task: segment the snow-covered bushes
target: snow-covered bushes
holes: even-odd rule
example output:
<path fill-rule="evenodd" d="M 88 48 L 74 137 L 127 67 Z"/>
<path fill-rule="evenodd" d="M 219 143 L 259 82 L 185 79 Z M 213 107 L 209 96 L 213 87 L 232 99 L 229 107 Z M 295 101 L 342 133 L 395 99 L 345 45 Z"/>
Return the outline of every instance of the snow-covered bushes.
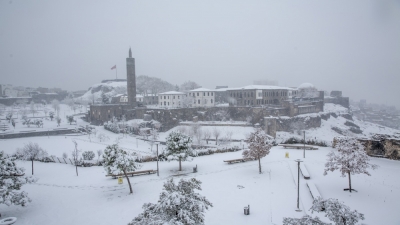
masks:
<path fill-rule="evenodd" d="M 92 151 L 84 151 L 82 154 L 83 159 L 86 160 L 91 160 L 95 157 L 95 153 Z"/>
<path fill-rule="evenodd" d="M 156 204 L 150 203 L 145 203 L 142 207 L 144 211 L 135 218 L 127 225 L 154 225 L 158 224 L 191 225 L 200 225 L 205 224 L 204 212 L 210 208 L 208 207 L 213 207 L 212 203 L 203 196 L 202 196 L 194 190 L 201 190 L 201 181 L 200 181 L 193 178 L 189 180 L 181 179 L 178 184 L 174 183 L 173 179 L 168 180 L 164 185 L 163 191 L 160 195 L 158 202 Z"/>
<path fill-rule="evenodd" d="M 325 141 L 321 141 L 314 139 L 309 139 L 311 140 L 306 140 L 306 142 L 305 144 L 310 145 L 314 145 L 323 147 L 327 147 L 327 143 Z M 303 139 L 295 138 L 296 137 L 292 137 L 288 139 L 283 141 L 282 144 L 304 144 L 304 141 Z M 275 146 L 278 144 L 274 143 L 274 147 Z"/>

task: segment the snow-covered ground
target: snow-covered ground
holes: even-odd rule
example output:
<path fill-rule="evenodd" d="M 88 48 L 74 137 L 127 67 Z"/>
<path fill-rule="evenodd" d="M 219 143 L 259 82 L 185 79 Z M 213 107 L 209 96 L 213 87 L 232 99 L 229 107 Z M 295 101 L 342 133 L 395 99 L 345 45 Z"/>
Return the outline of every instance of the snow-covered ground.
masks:
<path fill-rule="evenodd" d="M 90 224 L 126 224 L 141 212 L 143 203 L 157 201 L 164 182 L 171 177 L 177 180 L 182 178 L 186 179 L 194 177 L 202 181 L 202 194 L 215 205 L 205 215 L 205 224 L 282 224 L 283 217 L 300 217 L 308 213 L 312 203 L 312 198 L 302 177 L 300 179 L 300 207 L 304 211 L 296 213 L 297 187 L 297 163 L 293 161 L 299 158 L 303 159 L 303 151 L 287 149 L 278 146 L 271 148 L 271 153 L 261 160 L 263 173 L 258 174 L 258 162 L 254 161 L 229 165 L 222 161 L 241 158 L 242 151 L 197 157 L 192 162 L 183 162 L 183 172 L 178 171 L 178 162 L 160 162 L 160 178 L 156 174 L 135 177 L 131 178 L 134 193 L 129 195 L 129 188 L 125 179 L 123 185 L 118 185 L 117 180 L 109 178 L 102 167 L 79 167 L 79 176 L 76 176 L 74 167 L 68 164 L 35 162 L 35 176 L 39 179 L 37 183 L 23 186 L 23 190 L 28 192 L 32 201 L 27 207 L 0 205 L 0 212 L 3 217 L 15 216 L 19 219 L 15 225 Z M 352 187 L 359 192 L 350 193 L 342 190 L 348 187 L 348 179 L 340 177 L 339 172 L 328 173 L 327 177 L 323 175 L 326 156 L 333 148 L 328 147 L 315 150 L 307 150 L 304 162 L 311 176 L 310 181 L 314 182 L 323 198 L 337 198 L 353 209 L 365 214 L 364 224 L 400 224 L 400 217 L 397 213 L 400 206 L 400 182 L 398 175 L 400 161 L 376 158 L 371 158 L 372 163 L 379 165 L 378 169 L 371 172 L 372 176 L 360 175 L 352 175 Z M 28 142 L 36 142 L 51 155 L 61 157 L 64 152 L 70 155 L 74 146 L 71 140 L 77 140 L 78 148 L 84 151 L 103 149 L 108 145 L 117 142 L 125 149 L 144 155 L 150 155 L 154 153 L 148 143 L 131 136 L 123 136 L 109 132 L 100 127 L 96 127 L 97 133 L 102 133 L 108 136 L 109 140 L 100 142 L 98 138 L 85 135 L 77 136 L 61 136 L 39 137 L 0 140 L 0 151 L 11 154 Z M 327 121 L 323 120 L 321 128 L 306 131 L 306 137 L 332 142 L 333 137 L 340 135 L 331 129 L 331 125 L 348 129 L 343 123 L 347 120 L 342 117 L 332 117 Z M 232 133 L 232 139 L 244 139 L 254 128 L 233 126 L 203 126 L 202 129 L 221 129 L 221 133 Z M 368 135 L 375 133 L 385 133 L 392 134 L 399 131 L 360 121 L 353 121 Z M 17 161 L 18 166 L 26 168 L 26 174 L 30 175 L 30 161 Z M 142 170 L 156 169 L 156 162 L 143 163 Z M 286 132 L 278 132 L 278 141 L 296 135 Z M 243 215 L 243 207 L 250 205 L 250 216 Z M 70 109 L 62 105 L 62 113 L 71 114 Z M 160 134 L 160 140 L 164 140 L 170 131 Z M 192 167 L 198 166 L 199 173 L 192 173 Z M 78 125 L 86 125 L 84 121 L 78 120 Z M 287 151 L 291 158 L 284 158 Z M 62 126 L 68 127 L 64 120 Z M 44 128 L 51 125 L 51 121 Z M 172 130 L 182 129 L 177 127 Z M 323 219 L 323 215 L 318 216 Z"/>

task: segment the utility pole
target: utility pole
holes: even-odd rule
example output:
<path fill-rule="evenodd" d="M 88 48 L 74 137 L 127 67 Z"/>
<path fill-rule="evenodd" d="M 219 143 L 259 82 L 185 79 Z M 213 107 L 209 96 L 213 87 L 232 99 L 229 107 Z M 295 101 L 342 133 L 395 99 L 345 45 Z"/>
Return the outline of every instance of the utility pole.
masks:
<path fill-rule="evenodd" d="M 299 186 L 300 170 L 300 162 L 303 162 L 299 159 L 298 159 L 294 161 L 298 163 L 298 185 L 297 200 L 297 207 L 296 211 L 299 212 L 303 211 L 299 209 Z"/>
<path fill-rule="evenodd" d="M 304 147 L 303 154 L 303 158 L 305 158 L 305 130 L 303 131 L 304 137 L 303 141 Z"/>
<path fill-rule="evenodd" d="M 157 154 L 157 176 L 159 176 L 159 161 L 158 148 L 158 144 L 160 143 L 156 142 Z"/>

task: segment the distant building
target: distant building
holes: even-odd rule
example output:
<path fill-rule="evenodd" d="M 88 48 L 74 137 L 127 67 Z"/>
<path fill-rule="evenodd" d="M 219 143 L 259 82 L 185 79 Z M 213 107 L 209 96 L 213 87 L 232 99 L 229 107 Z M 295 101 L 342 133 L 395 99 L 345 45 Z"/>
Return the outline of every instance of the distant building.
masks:
<path fill-rule="evenodd" d="M 159 93 L 158 98 L 158 102 L 160 107 L 173 108 L 179 107 L 183 107 L 183 101 L 186 96 L 186 94 L 182 92 L 170 91 L 169 92 Z"/>
<path fill-rule="evenodd" d="M 324 103 L 331 103 L 340 105 L 344 107 L 349 108 L 350 106 L 350 102 L 349 97 L 343 97 L 342 95 L 342 91 L 331 91 L 330 95 L 328 96 L 324 96 Z"/>
<path fill-rule="evenodd" d="M 192 106 L 197 107 L 211 107 L 215 105 L 215 98 L 214 91 L 209 89 L 203 88 L 199 88 L 198 89 L 190 90 L 188 93 L 188 95 L 189 99 L 191 97 L 193 102 Z"/>
<path fill-rule="evenodd" d="M 286 100 L 291 99 L 292 97 L 297 95 L 297 90 L 292 88 L 284 87 L 273 86 L 259 85 L 250 85 L 245 87 L 237 88 L 231 88 L 227 89 L 228 97 L 230 100 L 229 104 L 232 106 L 258 106 L 275 104 L 276 105 L 282 104 Z"/>

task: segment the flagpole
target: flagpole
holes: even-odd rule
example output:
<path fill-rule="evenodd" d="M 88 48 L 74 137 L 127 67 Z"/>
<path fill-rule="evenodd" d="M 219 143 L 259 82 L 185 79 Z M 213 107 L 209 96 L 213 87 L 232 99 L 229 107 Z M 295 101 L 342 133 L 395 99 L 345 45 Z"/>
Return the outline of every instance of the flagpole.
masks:
<path fill-rule="evenodd" d="M 117 78 L 117 67 L 115 68 L 116 70 L 116 80 Z"/>

